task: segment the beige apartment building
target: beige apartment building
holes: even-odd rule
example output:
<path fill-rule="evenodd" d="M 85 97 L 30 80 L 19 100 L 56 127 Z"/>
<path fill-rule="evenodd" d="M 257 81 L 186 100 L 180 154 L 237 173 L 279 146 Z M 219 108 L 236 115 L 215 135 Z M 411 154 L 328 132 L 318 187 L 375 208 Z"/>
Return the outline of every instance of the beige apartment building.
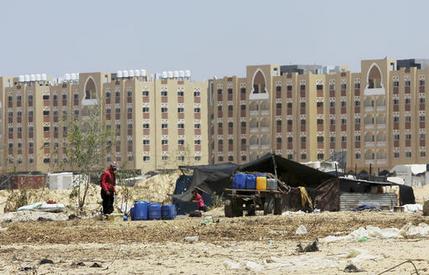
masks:
<path fill-rule="evenodd" d="M 74 118 L 83 119 L 88 113 L 88 107 L 100 107 L 102 118 L 99 122 L 110 128 L 113 135 L 111 142 L 111 151 L 106 154 L 105 164 L 115 160 L 125 169 L 145 172 L 160 169 L 171 169 L 181 165 L 196 165 L 208 163 L 208 129 L 207 82 L 196 82 L 191 80 L 189 71 L 165 72 L 159 75 L 148 75 L 145 70 L 132 70 L 113 73 L 101 72 L 73 74 L 66 74 L 64 79 L 50 79 L 44 74 L 28 75 L 16 77 L 0 78 L 0 134 L 2 142 L 0 168 L 3 173 L 15 171 L 26 172 L 36 171 L 51 172 L 59 169 L 57 164 L 65 158 L 64 149 L 66 145 L 67 122 Z"/>
<path fill-rule="evenodd" d="M 361 72 L 354 73 L 343 67 L 334 67 L 291 65 L 282 66 L 274 65 L 248 66 L 245 77 L 226 77 L 209 81 L 209 110 L 210 129 L 209 154 L 211 163 L 234 162 L 240 163 L 253 160 L 268 152 L 273 152 L 293 160 L 301 162 L 330 159 L 336 156 L 344 156 L 347 170 L 359 171 L 372 169 L 372 173 L 383 170 L 388 170 L 395 165 L 411 163 L 429 163 L 429 141 L 426 137 L 426 130 L 429 126 L 425 116 L 429 107 L 427 99 L 429 91 L 425 84 L 429 76 L 429 61 L 416 59 L 396 60 L 386 58 L 377 60 L 361 60 Z"/>

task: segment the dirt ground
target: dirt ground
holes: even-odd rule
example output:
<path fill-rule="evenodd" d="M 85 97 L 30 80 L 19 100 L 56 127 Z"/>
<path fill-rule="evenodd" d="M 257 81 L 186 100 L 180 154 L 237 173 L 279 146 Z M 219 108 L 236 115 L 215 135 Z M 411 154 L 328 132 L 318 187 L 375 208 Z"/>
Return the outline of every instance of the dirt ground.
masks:
<path fill-rule="evenodd" d="M 208 213 L 213 219 L 213 223 L 205 224 L 201 223 L 209 218 L 189 218 L 181 217 L 173 221 L 158 221 L 124 222 L 119 219 L 111 221 L 102 221 L 94 219 L 76 220 L 61 222 L 34 222 L 2 224 L 0 231 L 0 273 L 9 274 L 23 273 L 32 274 L 166 274 L 220 274 L 231 273 L 235 274 L 250 273 L 273 274 L 342 274 L 347 263 L 352 263 L 369 274 L 377 274 L 408 259 L 412 260 L 420 274 L 429 274 L 429 238 L 405 239 L 370 239 L 364 242 L 350 241 L 342 241 L 330 243 L 319 243 L 319 252 L 297 253 L 296 248 L 299 243 L 306 244 L 329 235 L 344 235 L 362 226 L 373 225 L 383 228 L 392 227 L 399 228 L 408 223 L 417 224 L 421 222 L 429 223 L 429 217 L 424 217 L 420 214 L 380 212 L 368 212 L 358 213 L 352 212 L 330 213 L 287 213 L 282 216 L 264 216 L 233 218 L 223 218 L 220 208 Z M 413 266 L 409 262 L 394 270 L 389 274 L 411 274 Z M 305 225 L 309 233 L 300 237 L 294 233 L 299 225 Z M 191 243 L 184 239 L 198 235 L 198 240 Z M 39 264 L 43 258 L 52 260 L 53 264 Z M 91 267 L 95 262 L 102 267 Z"/>

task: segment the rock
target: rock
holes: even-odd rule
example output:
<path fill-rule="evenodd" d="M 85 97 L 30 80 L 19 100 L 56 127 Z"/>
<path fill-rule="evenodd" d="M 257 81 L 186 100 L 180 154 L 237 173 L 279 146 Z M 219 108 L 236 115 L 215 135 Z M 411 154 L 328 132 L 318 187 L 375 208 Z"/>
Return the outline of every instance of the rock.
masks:
<path fill-rule="evenodd" d="M 81 262 L 76 262 L 78 263 L 74 262 L 70 265 L 73 267 L 84 266 L 86 266 L 85 263 Z"/>
<path fill-rule="evenodd" d="M 264 270 L 264 267 L 261 265 L 255 262 L 249 261 L 247 261 L 246 264 L 246 270 L 256 272 L 260 272 Z"/>
<path fill-rule="evenodd" d="M 199 236 L 188 236 L 184 238 L 184 241 L 190 243 L 194 243 L 198 241 L 199 240 Z"/>
<path fill-rule="evenodd" d="M 428 200 L 424 202 L 423 207 L 423 216 L 429 216 L 429 200 Z"/>
<path fill-rule="evenodd" d="M 102 267 L 101 264 L 99 264 L 95 262 L 96 263 L 94 263 L 89 267 L 94 268 L 101 268 Z"/>
<path fill-rule="evenodd" d="M 345 267 L 344 272 L 350 273 L 359 272 L 364 272 L 364 270 L 358 268 L 356 265 L 352 264 L 349 264 Z"/>
<path fill-rule="evenodd" d="M 25 272 L 28 271 L 33 270 L 33 267 L 25 266 L 27 267 L 22 267 L 18 270 L 21 271 Z"/>
<path fill-rule="evenodd" d="M 304 252 L 314 252 L 319 251 L 318 245 L 318 241 L 316 240 L 306 246 L 307 247 L 303 248 L 300 242 L 297 247 L 297 252 L 303 253 Z"/>
<path fill-rule="evenodd" d="M 297 229 L 295 233 L 297 235 L 306 235 L 308 232 L 305 226 L 304 225 L 300 225 Z"/>
<path fill-rule="evenodd" d="M 41 265 L 46 264 L 54 264 L 54 262 L 52 260 L 45 258 L 41 260 L 40 260 L 39 264 Z"/>
<path fill-rule="evenodd" d="M 225 260 L 223 263 L 226 269 L 234 270 L 236 269 L 240 269 L 241 266 L 240 263 L 235 262 L 231 260 Z"/>

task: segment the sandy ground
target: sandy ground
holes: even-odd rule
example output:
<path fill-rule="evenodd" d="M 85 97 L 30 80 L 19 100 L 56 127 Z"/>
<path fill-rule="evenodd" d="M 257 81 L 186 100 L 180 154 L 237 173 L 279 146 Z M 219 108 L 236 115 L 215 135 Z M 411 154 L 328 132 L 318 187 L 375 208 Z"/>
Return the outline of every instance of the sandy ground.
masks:
<path fill-rule="evenodd" d="M 250 273 L 275 274 L 342 274 L 346 265 L 351 262 L 369 274 L 377 274 L 410 258 L 414 262 L 420 274 L 429 274 L 429 238 L 405 239 L 370 239 L 366 242 L 346 241 L 319 244 L 320 251 L 316 252 L 299 253 L 295 250 L 298 243 L 306 244 L 316 239 L 331 235 L 344 235 L 362 226 L 369 225 L 400 228 L 407 223 L 417 224 L 421 222 L 429 223 L 429 217 L 424 217 L 419 214 L 380 212 L 355 213 L 351 212 L 306 214 L 298 213 L 291 213 L 281 216 L 263 216 L 236 218 L 230 219 L 222 217 L 222 211 L 217 209 L 209 213 L 215 222 L 206 225 L 202 224 L 203 218 L 182 218 L 172 221 L 158 221 L 124 222 L 118 219 L 113 221 L 101 221 L 93 219 L 58 222 L 34 222 L 2 224 L 0 231 L 0 273 L 9 274 L 23 273 L 32 274 L 219 274 L 231 273 L 236 274 Z M 388 274 L 411 274 L 413 268 L 411 264 L 405 264 Z M 294 235 L 296 228 L 301 224 L 307 226 L 308 234 L 303 236 Z M 184 240 L 190 236 L 198 236 L 198 241 L 191 243 Z M 38 264 L 45 258 L 52 260 L 53 264 Z M 102 267 L 90 267 L 96 262 Z"/>

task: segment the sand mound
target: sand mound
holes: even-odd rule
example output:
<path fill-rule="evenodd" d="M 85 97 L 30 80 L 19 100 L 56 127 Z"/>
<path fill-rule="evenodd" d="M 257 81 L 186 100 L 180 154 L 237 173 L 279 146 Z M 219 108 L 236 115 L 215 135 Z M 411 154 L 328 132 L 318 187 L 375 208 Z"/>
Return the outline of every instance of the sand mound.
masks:
<path fill-rule="evenodd" d="M 427 184 L 421 187 L 413 187 L 415 198 L 417 203 L 423 204 L 424 201 L 429 200 L 429 184 Z"/>

